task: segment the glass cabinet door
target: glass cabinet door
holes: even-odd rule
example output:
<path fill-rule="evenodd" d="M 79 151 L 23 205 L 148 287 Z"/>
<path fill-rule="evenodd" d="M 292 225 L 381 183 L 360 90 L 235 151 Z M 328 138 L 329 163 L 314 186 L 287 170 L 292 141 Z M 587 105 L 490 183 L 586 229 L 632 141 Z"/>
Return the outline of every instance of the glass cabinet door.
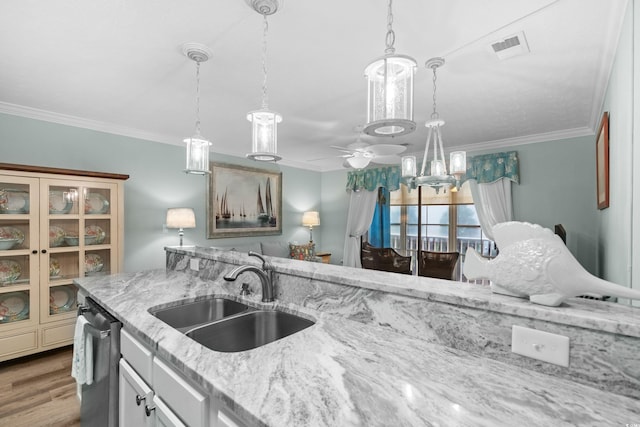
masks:
<path fill-rule="evenodd" d="M 6 176 L 0 174 L 0 329 L 26 326 L 37 322 L 38 280 L 38 263 L 39 243 L 38 232 L 38 180 L 33 178 Z"/>

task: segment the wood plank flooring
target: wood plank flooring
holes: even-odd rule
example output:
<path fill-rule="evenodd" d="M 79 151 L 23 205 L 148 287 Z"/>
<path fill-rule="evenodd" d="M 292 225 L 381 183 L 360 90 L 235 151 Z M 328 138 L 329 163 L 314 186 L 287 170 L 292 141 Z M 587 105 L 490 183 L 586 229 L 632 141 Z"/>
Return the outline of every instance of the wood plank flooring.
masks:
<path fill-rule="evenodd" d="M 80 427 L 80 407 L 76 394 L 76 381 L 71 377 L 72 347 L 68 346 L 59 349 L 0 363 L 0 425 L 15 427 L 36 427 L 45 426 L 68 427 Z"/>

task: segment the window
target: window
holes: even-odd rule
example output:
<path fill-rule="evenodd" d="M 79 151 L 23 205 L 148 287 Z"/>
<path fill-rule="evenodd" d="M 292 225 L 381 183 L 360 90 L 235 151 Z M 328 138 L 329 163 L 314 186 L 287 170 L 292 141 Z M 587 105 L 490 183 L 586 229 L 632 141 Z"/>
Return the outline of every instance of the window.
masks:
<path fill-rule="evenodd" d="M 495 244 L 483 234 L 468 187 L 465 183 L 458 192 L 444 191 L 437 193 L 431 188 L 421 188 L 409 192 L 404 185 L 400 190 L 390 193 L 390 214 L 391 246 L 401 254 L 412 256 L 412 271 L 417 272 L 416 263 L 418 250 L 424 250 L 444 252 L 457 251 L 462 255 L 458 274 L 458 280 L 467 281 L 462 274 L 462 265 L 464 261 L 464 255 L 469 247 L 474 248 L 485 257 L 492 258 L 496 256 Z"/>

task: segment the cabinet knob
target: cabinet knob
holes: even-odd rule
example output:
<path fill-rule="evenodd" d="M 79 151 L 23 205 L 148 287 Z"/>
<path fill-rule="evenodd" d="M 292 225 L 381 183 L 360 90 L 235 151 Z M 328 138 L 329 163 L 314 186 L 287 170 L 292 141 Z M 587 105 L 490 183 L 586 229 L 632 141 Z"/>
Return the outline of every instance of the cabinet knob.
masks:
<path fill-rule="evenodd" d="M 47 250 L 46 249 L 42 249 L 41 252 L 42 254 L 46 254 L 47 252 Z"/>
<path fill-rule="evenodd" d="M 36 250 L 32 250 L 32 254 L 36 254 L 39 252 Z"/>
<path fill-rule="evenodd" d="M 136 395 L 136 402 L 137 406 L 140 406 L 142 402 L 146 400 L 146 396 Z"/>
<path fill-rule="evenodd" d="M 156 409 L 157 408 L 153 407 L 149 407 L 148 405 L 145 405 L 145 412 L 147 417 L 148 417 L 152 414 L 150 413 Z"/>

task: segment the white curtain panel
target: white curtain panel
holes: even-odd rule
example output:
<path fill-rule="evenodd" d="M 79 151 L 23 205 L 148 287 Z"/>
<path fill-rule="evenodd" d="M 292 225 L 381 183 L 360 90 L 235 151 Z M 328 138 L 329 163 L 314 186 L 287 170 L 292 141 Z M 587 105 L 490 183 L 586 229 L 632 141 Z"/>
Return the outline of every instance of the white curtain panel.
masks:
<path fill-rule="evenodd" d="M 501 178 L 494 182 L 478 184 L 476 180 L 469 180 L 472 196 L 476 209 L 481 227 L 484 233 L 489 239 L 494 240 L 492 232 L 493 226 L 499 223 L 510 221 L 513 219 L 513 209 L 511 191 L 511 180 L 506 178 Z"/>
<path fill-rule="evenodd" d="M 363 190 L 357 191 L 351 191 L 346 230 L 343 257 L 343 265 L 351 267 L 362 268 L 360 254 L 361 249 L 360 244 L 360 238 L 369 228 L 373 218 L 378 193 L 377 189 L 372 191 Z"/>

